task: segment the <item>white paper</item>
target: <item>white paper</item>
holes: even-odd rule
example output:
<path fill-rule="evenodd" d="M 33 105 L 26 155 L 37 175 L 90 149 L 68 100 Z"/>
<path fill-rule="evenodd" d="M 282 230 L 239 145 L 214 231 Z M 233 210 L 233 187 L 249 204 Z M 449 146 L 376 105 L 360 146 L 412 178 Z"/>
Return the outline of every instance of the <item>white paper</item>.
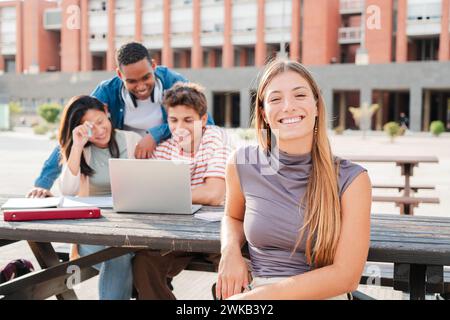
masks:
<path fill-rule="evenodd" d="M 113 202 L 112 197 L 75 197 L 67 196 L 65 197 L 59 197 L 37 198 L 12 198 L 8 200 L 1 208 L 3 210 L 19 209 L 60 208 L 71 208 L 90 207 L 94 207 L 108 209 L 113 207 Z"/>
<path fill-rule="evenodd" d="M 49 197 L 47 198 L 11 198 L 2 206 L 2 210 L 21 209 L 28 209 L 49 208 L 56 208 L 60 205 L 62 201 L 62 197 Z"/>
<path fill-rule="evenodd" d="M 224 212 L 222 211 L 210 211 L 208 212 L 202 212 L 194 214 L 194 217 L 200 219 L 214 222 L 219 221 L 221 221 L 224 214 Z"/>
<path fill-rule="evenodd" d="M 61 207 L 66 208 L 86 207 L 90 207 L 105 208 L 105 209 L 114 207 L 113 206 L 113 202 L 112 197 L 73 197 L 65 196 Z"/>

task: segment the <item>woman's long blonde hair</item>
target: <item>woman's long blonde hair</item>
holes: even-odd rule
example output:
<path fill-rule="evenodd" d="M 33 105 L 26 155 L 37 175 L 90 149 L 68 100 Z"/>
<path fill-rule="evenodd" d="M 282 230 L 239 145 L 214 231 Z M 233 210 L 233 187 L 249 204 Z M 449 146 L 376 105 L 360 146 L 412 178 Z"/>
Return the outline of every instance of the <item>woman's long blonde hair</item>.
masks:
<path fill-rule="evenodd" d="M 305 208 L 303 227 L 299 231 L 299 235 L 294 252 L 303 240 L 306 232 L 306 255 L 309 264 L 316 268 L 333 264 L 341 227 L 341 217 L 340 202 L 338 190 L 338 167 L 335 163 L 327 136 L 326 113 L 325 105 L 318 86 L 312 76 L 306 68 L 298 62 L 281 60 L 277 59 L 268 64 L 260 79 L 256 95 L 255 122 L 259 144 L 270 153 L 272 132 L 269 126 L 264 119 L 264 97 L 267 86 L 277 75 L 289 71 L 296 72 L 309 83 L 317 104 L 317 115 L 311 154 L 312 160 L 312 166 L 306 192 L 303 199 L 300 199 L 300 205 Z"/>

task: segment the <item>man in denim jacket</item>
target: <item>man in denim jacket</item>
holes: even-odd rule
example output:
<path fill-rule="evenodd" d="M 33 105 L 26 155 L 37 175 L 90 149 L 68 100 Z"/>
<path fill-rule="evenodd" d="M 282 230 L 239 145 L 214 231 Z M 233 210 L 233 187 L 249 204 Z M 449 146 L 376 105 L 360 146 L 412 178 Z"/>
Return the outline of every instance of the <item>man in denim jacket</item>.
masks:
<path fill-rule="evenodd" d="M 135 157 L 139 159 L 145 159 L 150 157 L 154 149 L 159 142 L 165 140 L 171 136 L 167 121 L 167 113 L 161 104 L 164 91 L 168 89 L 178 81 L 186 82 L 186 79 L 179 74 L 163 66 L 157 66 L 144 46 L 135 42 L 124 44 L 117 52 L 117 76 L 98 85 L 91 95 L 95 97 L 107 105 L 114 128 L 135 131 L 143 136 L 136 148 Z M 42 197 L 51 196 L 50 189 L 62 171 L 59 164 L 60 156 L 60 150 L 57 146 L 45 163 L 40 175 L 35 182 L 35 187 L 28 193 L 27 197 Z M 214 124 L 212 117 L 208 114 L 208 124 Z"/>

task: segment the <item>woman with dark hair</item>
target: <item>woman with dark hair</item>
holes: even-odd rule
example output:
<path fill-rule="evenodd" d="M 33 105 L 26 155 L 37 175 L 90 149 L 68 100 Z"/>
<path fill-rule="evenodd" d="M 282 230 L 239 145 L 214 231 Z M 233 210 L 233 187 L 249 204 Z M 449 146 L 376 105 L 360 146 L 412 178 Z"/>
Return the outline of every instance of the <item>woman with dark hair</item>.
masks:
<path fill-rule="evenodd" d="M 106 106 L 95 98 L 88 96 L 79 96 L 71 99 L 65 109 L 61 121 L 59 136 L 59 142 L 61 149 L 63 169 L 60 179 L 60 188 L 63 195 L 93 196 L 110 195 L 111 191 L 108 165 L 110 158 L 134 158 L 135 148 L 141 137 L 136 133 L 128 131 L 114 130 Z M 98 265 L 100 271 L 99 290 L 99 296 L 101 300 L 130 299 L 132 291 L 132 274 L 131 255 L 125 255 Z M 105 248 L 101 246 L 80 245 L 72 247 L 71 259 L 75 258 L 79 255 L 84 256 Z"/>

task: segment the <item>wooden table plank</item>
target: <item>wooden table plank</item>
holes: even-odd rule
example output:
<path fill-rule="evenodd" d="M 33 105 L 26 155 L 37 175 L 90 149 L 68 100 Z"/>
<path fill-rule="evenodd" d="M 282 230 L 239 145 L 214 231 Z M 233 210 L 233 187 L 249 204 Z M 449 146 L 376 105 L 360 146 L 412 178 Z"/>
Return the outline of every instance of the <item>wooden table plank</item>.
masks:
<path fill-rule="evenodd" d="M 75 221 L 63 221 L 15 223 L 6 223 L 0 220 L 0 238 L 15 240 L 19 238 L 25 240 L 55 242 L 69 242 L 91 244 L 101 244 L 122 247 L 126 246 L 149 247 L 164 249 L 183 249 L 190 251 L 220 252 L 220 223 L 208 223 L 208 228 L 199 233 L 198 222 L 191 216 L 191 225 L 185 223 L 189 220 L 183 217 L 182 226 L 177 229 L 173 223 L 169 230 L 159 229 L 150 227 L 146 228 L 132 228 L 114 227 L 121 221 L 116 221 L 109 226 L 98 227 L 96 222 L 91 220 L 79 222 Z M 443 255 L 448 254 L 444 264 L 450 265 L 450 223 L 448 219 L 436 219 L 440 227 L 428 223 L 422 218 L 399 217 L 394 218 L 374 215 L 372 219 L 371 240 L 371 251 L 382 253 L 368 255 L 382 262 L 392 262 L 396 255 L 403 255 L 398 259 L 405 263 L 407 256 L 409 261 L 418 263 L 420 259 L 411 253 L 420 253 L 422 263 L 428 259 L 435 261 L 441 260 Z M 422 229 L 418 229 L 419 224 Z M 380 256 L 385 256 L 382 260 Z"/>
<path fill-rule="evenodd" d="M 391 156 L 386 155 L 384 156 L 369 156 L 351 155 L 342 156 L 342 158 L 349 160 L 353 162 L 370 162 L 391 163 L 389 162 L 396 163 L 411 163 L 415 164 L 422 163 L 438 163 L 439 161 L 437 157 L 433 156 L 399 156 L 395 155 Z"/>
<path fill-rule="evenodd" d="M 23 231 L 27 231 L 52 229 L 54 231 L 71 233 L 75 232 L 82 233 L 88 233 L 115 235 L 120 235 L 135 234 L 144 235 L 150 232 L 169 232 L 174 231 L 179 234 L 185 234 L 194 233 L 196 237 L 206 236 L 209 234 L 214 237 L 218 234 L 218 223 L 210 223 L 200 226 L 195 223 L 178 225 L 175 222 L 171 224 L 143 224 L 126 222 L 122 224 L 117 220 L 112 224 L 102 221 L 80 220 L 63 223 L 54 221 L 50 222 L 20 222 L 8 223 L 9 229 L 19 229 Z M 379 236 L 390 235 L 396 238 L 406 238 L 411 237 L 419 240 L 428 239 L 431 241 L 440 239 L 447 240 L 450 238 L 450 226 L 443 224 L 439 227 L 434 225 L 421 225 L 418 223 L 410 224 L 408 229 L 405 224 L 395 224 L 395 220 L 390 220 L 391 225 L 387 222 L 382 221 L 381 224 L 373 215 L 372 224 L 372 236 Z"/>

